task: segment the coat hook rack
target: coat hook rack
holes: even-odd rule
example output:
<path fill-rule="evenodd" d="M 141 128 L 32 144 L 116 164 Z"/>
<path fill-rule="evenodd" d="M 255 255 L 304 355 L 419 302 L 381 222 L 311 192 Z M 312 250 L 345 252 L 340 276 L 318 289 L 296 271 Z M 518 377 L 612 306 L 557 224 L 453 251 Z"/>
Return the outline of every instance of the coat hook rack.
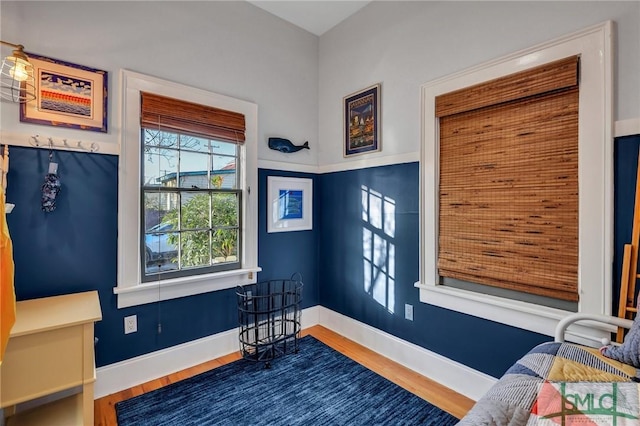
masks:
<path fill-rule="evenodd" d="M 41 148 L 58 149 L 65 150 L 80 151 L 84 151 L 93 153 L 99 151 L 99 146 L 97 143 L 93 142 L 90 143 L 79 140 L 75 143 L 69 143 L 67 139 L 64 139 L 60 142 L 56 142 L 52 137 L 48 137 L 46 142 L 42 141 L 41 136 L 36 134 L 36 135 L 31 136 L 29 141 L 30 145 Z"/>

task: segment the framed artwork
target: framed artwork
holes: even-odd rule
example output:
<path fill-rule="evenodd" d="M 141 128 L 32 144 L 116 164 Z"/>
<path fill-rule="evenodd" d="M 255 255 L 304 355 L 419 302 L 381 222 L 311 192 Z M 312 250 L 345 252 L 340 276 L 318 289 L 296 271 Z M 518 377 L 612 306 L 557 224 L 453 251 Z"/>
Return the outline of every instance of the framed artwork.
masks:
<path fill-rule="evenodd" d="M 268 200 L 267 213 L 267 230 L 269 233 L 307 230 L 312 230 L 313 221 L 312 210 L 313 190 L 312 179 L 302 178 L 291 178 L 275 176 L 268 176 L 267 181 L 267 196 Z"/>
<path fill-rule="evenodd" d="M 34 68 L 36 97 L 34 101 L 21 104 L 20 109 L 20 121 L 23 122 L 101 132 L 107 132 L 108 72 L 30 53 L 26 53 Z"/>
<path fill-rule="evenodd" d="M 360 91 L 349 95 L 344 98 L 343 109 L 344 107 L 344 157 L 377 151 L 381 151 L 380 130 L 380 97 L 381 85 L 377 84 Z"/>

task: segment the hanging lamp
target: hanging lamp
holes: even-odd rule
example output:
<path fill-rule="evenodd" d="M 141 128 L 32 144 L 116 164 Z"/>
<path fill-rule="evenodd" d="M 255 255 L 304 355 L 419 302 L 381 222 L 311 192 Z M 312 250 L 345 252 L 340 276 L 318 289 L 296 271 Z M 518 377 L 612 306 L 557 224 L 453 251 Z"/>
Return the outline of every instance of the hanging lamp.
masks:
<path fill-rule="evenodd" d="M 9 46 L 14 48 L 12 54 L 4 58 L 0 72 L 0 99 L 7 100 L 16 103 L 24 103 L 35 100 L 36 96 L 35 85 L 34 68 L 24 51 L 24 46 L 11 43 L 0 40 L 0 44 Z"/>

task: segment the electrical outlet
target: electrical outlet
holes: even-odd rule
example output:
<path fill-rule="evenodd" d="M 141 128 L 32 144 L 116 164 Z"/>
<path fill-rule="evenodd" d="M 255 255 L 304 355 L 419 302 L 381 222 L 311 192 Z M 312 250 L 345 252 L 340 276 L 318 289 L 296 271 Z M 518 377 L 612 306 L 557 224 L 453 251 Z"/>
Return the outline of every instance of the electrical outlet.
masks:
<path fill-rule="evenodd" d="M 247 305 L 252 305 L 252 293 L 250 290 L 246 292 L 247 298 Z"/>
<path fill-rule="evenodd" d="M 137 315 L 133 315 L 125 317 L 124 318 L 124 333 L 127 334 L 137 332 Z"/>
<path fill-rule="evenodd" d="M 405 319 L 410 320 L 408 321 L 413 321 L 413 305 L 407 304 L 405 304 Z"/>

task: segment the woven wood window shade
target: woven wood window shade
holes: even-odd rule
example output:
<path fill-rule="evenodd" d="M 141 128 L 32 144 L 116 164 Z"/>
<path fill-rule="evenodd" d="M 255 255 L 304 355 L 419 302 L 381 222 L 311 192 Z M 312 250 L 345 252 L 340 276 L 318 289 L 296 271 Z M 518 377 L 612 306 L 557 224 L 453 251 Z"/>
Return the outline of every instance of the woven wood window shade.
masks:
<path fill-rule="evenodd" d="M 436 113 L 440 121 L 439 232 L 438 271 L 440 276 L 571 301 L 578 301 L 578 57 L 566 59 L 448 94 L 436 98 Z"/>
<path fill-rule="evenodd" d="M 193 103 L 148 93 L 141 92 L 141 126 L 161 130 L 180 133 L 241 144 L 245 142 L 245 115 L 235 112 Z"/>

